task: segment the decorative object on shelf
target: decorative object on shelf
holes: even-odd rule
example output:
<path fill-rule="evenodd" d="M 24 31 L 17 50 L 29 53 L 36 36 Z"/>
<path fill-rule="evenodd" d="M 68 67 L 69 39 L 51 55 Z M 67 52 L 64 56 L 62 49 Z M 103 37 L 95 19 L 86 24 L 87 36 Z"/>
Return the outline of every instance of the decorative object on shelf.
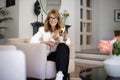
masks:
<path fill-rule="evenodd" d="M 6 0 L 6 7 L 14 6 L 15 4 L 15 0 Z"/>
<path fill-rule="evenodd" d="M 61 13 L 64 23 L 66 24 L 66 21 L 69 16 L 69 12 L 66 10 L 64 10 L 63 13 Z"/>
<path fill-rule="evenodd" d="M 5 22 L 9 20 L 12 20 L 14 18 L 8 17 L 9 12 L 5 7 L 1 7 L 0 10 L 0 39 L 4 39 L 5 37 L 4 31 L 7 29 L 5 25 L 2 25 L 3 23 L 6 24 Z"/>
<path fill-rule="evenodd" d="M 98 47 L 99 48 L 101 52 L 109 52 L 110 54 L 110 58 L 109 58 L 105 60 L 104 59 L 103 65 L 104 63 L 104 67 L 108 75 L 112 77 L 120 77 L 120 68 L 119 70 L 120 66 L 120 36 L 116 36 L 118 37 L 113 38 L 113 40 L 104 40 L 100 41 L 100 43 Z"/>
<path fill-rule="evenodd" d="M 36 14 L 37 18 L 38 21 L 38 16 L 41 12 L 41 9 L 40 4 L 38 0 L 36 0 L 35 4 L 34 5 L 34 13 Z"/>
<path fill-rule="evenodd" d="M 33 35 L 38 31 L 39 27 L 40 27 L 44 25 L 43 22 L 34 22 L 30 24 L 33 26 Z"/>
<path fill-rule="evenodd" d="M 31 23 L 31 24 L 33 27 L 33 35 L 38 31 L 39 27 L 40 27 L 44 26 L 43 19 L 43 11 L 47 16 L 47 13 L 44 8 L 42 3 L 42 0 L 36 0 L 36 2 L 34 4 L 34 12 L 37 17 L 37 21 Z M 39 14 L 41 18 L 41 22 L 38 21 L 38 18 Z M 43 4 L 44 3 L 46 2 L 43 2 Z M 43 1 L 44 1 L 44 0 L 43 0 Z"/>
<path fill-rule="evenodd" d="M 116 9 L 114 12 L 114 19 L 116 22 L 120 22 L 120 9 Z"/>
<path fill-rule="evenodd" d="M 68 33 L 68 28 L 72 27 L 70 26 L 72 25 L 65 25 L 66 32 Z"/>
<path fill-rule="evenodd" d="M 40 1 L 40 2 L 37 0 L 36 1 L 34 5 L 34 12 L 37 17 L 37 21 L 36 21 L 30 24 L 33 26 L 33 35 L 38 31 L 39 27 L 43 26 L 44 25 L 43 22 L 43 14 L 40 12 L 43 12 L 40 10 L 44 10 L 40 8 L 42 8 L 41 5 L 41 0 Z M 41 14 L 41 22 L 38 21 L 38 16 Z"/>

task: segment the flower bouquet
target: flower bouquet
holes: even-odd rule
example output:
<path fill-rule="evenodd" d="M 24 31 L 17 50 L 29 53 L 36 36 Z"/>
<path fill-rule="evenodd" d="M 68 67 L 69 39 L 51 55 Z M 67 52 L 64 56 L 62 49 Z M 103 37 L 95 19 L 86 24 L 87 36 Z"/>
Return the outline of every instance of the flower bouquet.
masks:
<path fill-rule="evenodd" d="M 66 10 L 65 9 L 63 13 L 61 13 L 64 21 L 65 24 L 66 22 L 66 20 L 69 16 L 69 12 Z"/>
<path fill-rule="evenodd" d="M 120 36 L 116 36 L 118 37 L 113 38 L 113 40 L 104 40 L 100 41 L 98 48 L 99 48 L 101 52 L 107 52 L 112 53 L 111 57 L 108 58 L 103 61 L 104 66 L 105 70 L 109 76 L 116 77 L 120 77 L 120 68 L 119 70 L 120 64 Z"/>
<path fill-rule="evenodd" d="M 100 51 L 101 52 L 105 53 L 108 52 L 113 54 L 111 55 L 116 55 L 116 56 L 120 55 L 120 36 L 116 36 L 118 37 L 114 37 L 113 40 L 101 40 L 98 47 Z"/>

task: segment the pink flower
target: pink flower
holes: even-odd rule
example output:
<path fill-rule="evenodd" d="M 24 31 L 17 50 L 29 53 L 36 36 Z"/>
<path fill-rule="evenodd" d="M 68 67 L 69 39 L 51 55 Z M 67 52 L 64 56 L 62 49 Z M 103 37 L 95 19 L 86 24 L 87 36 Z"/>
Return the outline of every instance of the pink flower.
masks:
<path fill-rule="evenodd" d="M 100 51 L 101 52 L 105 53 L 110 52 L 112 52 L 113 48 L 113 45 L 110 40 L 101 40 L 98 47 Z"/>
<path fill-rule="evenodd" d="M 69 14 L 67 10 L 64 10 L 64 14 Z"/>
<path fill-rule="evenodd" d="M 66 22 L 66 20 L 69 16 L 69 12 L 66 10 L 64 10 L 62 14 L 61 12 L 64 22 Z"/>

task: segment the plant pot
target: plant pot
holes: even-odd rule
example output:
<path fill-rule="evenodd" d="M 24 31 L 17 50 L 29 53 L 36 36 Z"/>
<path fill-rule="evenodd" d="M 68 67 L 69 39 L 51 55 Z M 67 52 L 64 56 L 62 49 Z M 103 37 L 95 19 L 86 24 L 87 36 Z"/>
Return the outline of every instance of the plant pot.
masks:
<path fill-rule="evenodd" d="M 120 56 L 117 56 L 113 55 L 115 56 L 112 55 L 111 57 L 103 61 L 105 62 L 103 62 L 105 70 L 109 76 L 114 77 L 120 77 L 120 68 L 119 70 L 120 66 Z"/>

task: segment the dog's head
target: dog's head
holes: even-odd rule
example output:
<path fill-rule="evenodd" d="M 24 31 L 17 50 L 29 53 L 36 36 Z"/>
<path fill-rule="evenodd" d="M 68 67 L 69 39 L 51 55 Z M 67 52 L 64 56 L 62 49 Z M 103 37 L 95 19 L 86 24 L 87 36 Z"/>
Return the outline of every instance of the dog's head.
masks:
<path fill-rule="evenodd" d="M 62 27 L 59 31 L 59 35 L 62 36 L 63 36 L 64 33 L 65 35 L 65 29 L 63 28 Z"/>
<path fill-rule="evenodd" d="M 65 37 L 63 36 L 67 33 L 66 32 L 64 28 L 60 28 L 62 29 L 56 30 L 55 35 L 54 34 L 52 38 L 55 40 L 59 41 L 60 37 Z"/>

